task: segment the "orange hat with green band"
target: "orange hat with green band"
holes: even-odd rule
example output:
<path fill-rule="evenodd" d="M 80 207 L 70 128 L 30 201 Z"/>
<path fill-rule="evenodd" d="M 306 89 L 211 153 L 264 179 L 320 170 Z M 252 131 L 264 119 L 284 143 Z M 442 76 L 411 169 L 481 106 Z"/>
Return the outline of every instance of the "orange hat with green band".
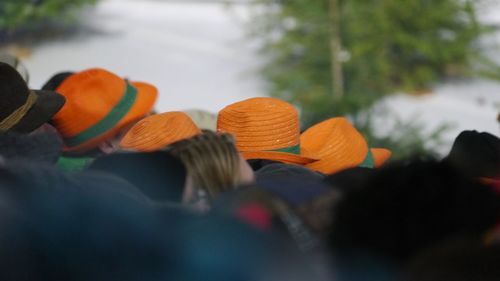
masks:
<path fill-rule="evenodd" d="M 53 119 L 53 123 L 64 139 L 65 145 L 64 151 L 77 152 L 84 152 L 94 149 L 102 142 L 112 137 L 129 124 L 142 118 L 152 110 L 158 94 L 157 88 L 149 84 L 138 82 L 130 82 L 106 70 L 97 68 L 87 70 L 71 75 L 55 90 L 66 98 L 66 104 Z"/>
<path fill-rule="evenodd" d="M 261 97 L 262 98 L 253 98 L 238 102 L 230 105 L 221 110 L 218 115 L 217 126 L 218 131 L 232 134 L 235 136 L 237 148 L 246 159 L 265 159 L 294 164 L 306 164 L 315 160 L 305 154 L 300 145 L 300 130 L 298 114 L 296 110 L 291 104 L 277 99 Z"/>
<path fill-rule="evenodd" d="M 358 166 L 371 168 L 380 166 L 391 157 L 391 153 L 388 149 L 374 148 L 370 148 L 362 135 L 351 125 L 347 119 L 340 117 L 326 120 L 315 125 L 304 132 L 301 136 L 301 142 L 303 147 L 307 150 L 310 155 L 319 159 L 318 161 L 308 164 L 307 167 L 314 170 L 327 174 L 332 174 L 342 170 Z"/>

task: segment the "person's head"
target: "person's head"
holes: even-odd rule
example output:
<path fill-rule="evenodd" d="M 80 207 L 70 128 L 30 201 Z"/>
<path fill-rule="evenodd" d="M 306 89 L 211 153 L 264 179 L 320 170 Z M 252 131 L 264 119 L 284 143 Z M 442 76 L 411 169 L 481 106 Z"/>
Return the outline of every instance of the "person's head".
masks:
<path fill-rule="evenodd" d="M 324 181 L 328 184 L 333 188 L 341 193 L 345 193 L 362 189 L 363 187 L 369 180 L 372 175 L 376 174 L 376 169 L 369 168 L 363 167 L 356 167 L 341 171 L 331 175 L 327 176 Z"/>
<path fill-rule="evenodd" d="M 119 142 L 128 129 L 136 122 L 150 113 L 156 100 L 158 92 L 156 88 L 149 84 L 138 82 L 133 82 L 123 79 L 115 74 L 103 69 L 95 68 L 76 73 L 65 79 L 57 89 L 59 93 L 66 97 L 67 102 L 58 114 L 54 117 L 53 122 L 55 126 L 64 139 L 65 146 L 64 153 L 75 155 L 84 155 L 93 152 L 108 154 L 118 149 Z"/>
<path fill-rule="evenodd" d="M 467 178 L 447 164 L 430 161 L 415 161 L 407 164 L 401 164 L 382 168 L 372 175 L 362 188 L 345 193 L 334 212 L 334 224 L 330 239 L 332 249 L 340 258 L 350 256 L 369 256 L 380 261 L 385 261 L 400 265 L 405 263 L 419 252 L 454 236 L 467 235 L 482 239 L 485 234 L 497 224 L 500 216 L 500 196 L 489 188 Z"/>
<path fill-rule="evenodd" d="M 236 149 L 233 137 L 228 134 L 217 134 L 211 131 L 205 131 L 204 133 L 172 144 L 169 151 L 183 162 L 187 169 L 192 188 L 187 188 L 184 197 L 184 202 L 190 201 L 198 196 L 204 196 L 203 193 L 212 198 L 225 191 L 230 190 L 244 183 L 249 183 L 254 181 L 254 174 L 248 164 L 241 156 Z"/>
<path fill-rule="evenodd" d="M 0 132 L 13 132 L 27 134 L 38 130 L 47 124 L 56 113 L 62 108 L 65 103 L 65 98 L 57 93 L 52 91 L 46 91 L 30 90 L 28 86 L 19 73 L 13 67 L 8 64 L 0 62 Z"/>
<path fill-rule="evenodd" d="M 101 171 L 113 174 L 122 178 L 133 184 L 154 202 L 161 203 L 166 202 L 177 203 L 181 202 L 186 180 L 186 170 L 181 161 L 163 150 L 149 153 L 115 153 L 97 158 L 90 166 L 88 170 L 94 170 Z"/>

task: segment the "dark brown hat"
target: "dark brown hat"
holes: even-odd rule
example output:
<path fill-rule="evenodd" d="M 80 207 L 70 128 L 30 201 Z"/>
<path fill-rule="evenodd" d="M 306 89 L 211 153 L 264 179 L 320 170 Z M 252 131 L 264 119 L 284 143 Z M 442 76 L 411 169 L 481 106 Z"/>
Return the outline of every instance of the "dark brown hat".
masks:
<path fill-rule="evenodd" d="M 496 179 L 500 177 L 500 138 L 492 134 L 485 132 L 478 132 L 474 130 L 472 131 L 464 131 L 459 134 L 455 140 L 449 155 L 444 159 L 465 174 L 471 177 L 478 178 L 482 177 Z"/>
<path fill-rule="evenodd" d="M 61 109 L 65 102 L 65 98 L 53 91 L 38 91 L 30 90 L 28 86 L 19 73 L 11 66 L 5 63 L 0 63 L 0 97 L 1 101 L 0 108 L 0 132 L 4 132 L 9 131 L 21 133 L 28 133 L 38 128 L 42 125 L 47 122 Z"/>
<path fill-rule="evenodd" d="M 74 74 L 74 72 L 67 71 L 65 72 L 60 72 L 55 74 L 42 86 L 42 90 L 54 91 L 70 76 Z"/>

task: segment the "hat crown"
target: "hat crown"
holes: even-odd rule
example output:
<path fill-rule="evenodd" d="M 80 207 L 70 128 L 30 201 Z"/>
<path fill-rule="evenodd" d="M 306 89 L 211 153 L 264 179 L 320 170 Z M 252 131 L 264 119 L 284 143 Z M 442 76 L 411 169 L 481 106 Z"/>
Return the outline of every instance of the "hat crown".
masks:
<path fill-rule="evenodd" d="M 74 74 L 69 77 L 57 88 L 57 92 L 66 97 L 66 103 L 58 114 L 54 118 L 54 123 L 63 136 L 73 136 L 89 128 L 97 123 L 109 113 L 124 95 L 126 87 L 126 82 L 118 76 L 104 69 L 94 68 Z"/>
<path fill-rule="evenodd" d="M 300 131 L 299 120 L 297 110 L 290 104 L 281 100 L 272 98 L 252 98 L 229 105 L 219 112 L 217 127 L 219 131 L 231 133 L 235 135 L 237 148 L 242 152 L 251 151 L 268 151 L 292 147 L 299 145 Z"/>
<path fill-rule="evenodd" d="M 326 120 L 315 125 L 304 132 L 301 136 L 301 144 L 309 153 L 320 160 L 309 165 L 310 168 L 329 174 L 343 169 L 357 166 L 365 159 L 369 150 L 368 144 L 364 138 L 349 122 L 346 118 L 341 117 L 337 117 Z"/>
<path fill-rule="evenodd" d="M 162 149 L 168 145 L 181 140 L 192 137 L 202 132 L 194 123 L 188 115 L 182 112 L 167 112 L 150 116 L 140 121 L 130 129 L 123 139 L 120 144 L 123 148 L 132 149 L 140 151 L 153 151 Z"/>
<path fill-rule="evenodd" d="M 364 138 L 350 123 L 345 117 L 335 117 L 316 124 L 304 132 L 301 137 L 302 145 L 309 153 L 316 153 L 320 157 L 330 154 L 335 150 L 343 150 L 347 148 L 354 150 L 367 150 L 368 146 Z"/>
<path fill-rule="evenodd" d="M 0 120 L 2 120 L 8 116 L 14 111 L 25 103 L 27 98 L 30 91 L 26 83 L 22 77 L 17 71 L 17 70 L 8 64 L 0 62 L 0 97 L 1 101 L 0 112 Z"/>

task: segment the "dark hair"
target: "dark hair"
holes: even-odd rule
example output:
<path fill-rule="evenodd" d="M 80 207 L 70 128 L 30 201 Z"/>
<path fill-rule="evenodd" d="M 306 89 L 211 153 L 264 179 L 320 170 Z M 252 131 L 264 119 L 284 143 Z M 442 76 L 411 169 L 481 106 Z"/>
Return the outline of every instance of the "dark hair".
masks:
<path fill-rule="evenodd" d="M 350 168 L 328 176 L 325 178 L 325 182 L 334 188 L 334 189 L 343 193 L 346 192 L 355 191 L 361 189 L 371 176 L 376 173 L 376 169 L 369 168 L 363 167 L 356 167 L 354 168 Z"/>
<path fill-rule="evenodd" d="M 249 159 L 247 161 L 251 167 L 253 171 L 258 171 L 268 165 L 282 163 L 280 162 L 271 160 L 263 159 Z"/>
<path fill-rule="evenodd" d="M 153 201 L 160 202 L 168 201 L 173 202 L 180 202 L 182 198 L 187 172 L 181 161 L 168 153 L 163 151 L 158 151 L 147 153 L 117 153 L 104 156 L 98 158 L 90 165 L 89 169 L 110 173 L 126 180 L 134 185 Z"/>
<path fill-rule="evenodd" d="M 255 172 L 257 181 L 262 180 L 271 180 L 275 178 L 297 178 L 301 180 L 320 181 L 324 179 L 324 175 L 320 173 L 299 165 L 280 163 L 269 163 Z"/>
<path fill-rule="evenodd" d="M 357 253 L 397 263 L 405 263 L 418 252 L 456 235 L 466 234 L 478 237 L 497 223 L 500 213 L 500 196 L 488 188 L 466 178 L 447 164 L 430 161 L 418 161 L 407 164 L 389 166 L 378 171 L 362 189 L 346 194 L 335 210 L 334 229 L 329 239 L 336 255 L 343 256 Z"/>

